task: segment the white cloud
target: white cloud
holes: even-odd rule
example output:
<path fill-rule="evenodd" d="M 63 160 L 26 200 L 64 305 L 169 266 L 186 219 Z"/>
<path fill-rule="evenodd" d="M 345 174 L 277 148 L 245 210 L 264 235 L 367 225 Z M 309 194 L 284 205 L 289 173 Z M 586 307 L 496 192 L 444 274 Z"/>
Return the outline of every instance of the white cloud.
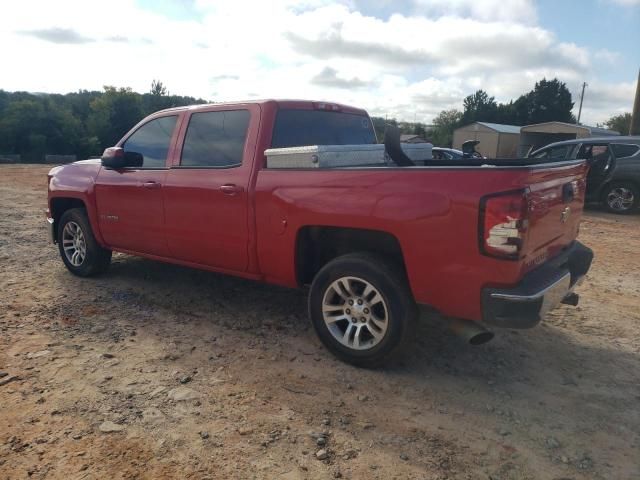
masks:
<path fill-rule="evenodd" d="M 148 91 L 152 78 L 161 79 L 172 93 L 197 96 L 219 101 L 258 97 L 299 97 L 351 103 L 366 108 L 372 113 L 428 122 L 443 108 L 461 108 L 463 97 L 482 87 L 503 102 L 530 90 L 539 78 L 557 76 L 574 90 L 584 80 L 590 81 L 595 74 L 594 63 L 616 61 L 616 53 L 603 50 L 592 52 L 577 44 L 560 42 L 553 33 L 537 25 L 536 8 L 531 0 L 414 0 L 404 13 L 378 18 L 358 11 L 358 0 L 275 0 L 267 3 L 225 0 L 194 0 L 197 18 L 181 21 L 139 7 L 135 0 L 114 0 L 104 3 L 69 0 L 50 2 L 23 0 L 1 8 L 0 23 L 3 68 L 0 89 L 57 92 L 100 88 L 104 85 L 129 86 L 138 91 Z M 600 121 L 623 106 L 630 84 L 612 85 L 593 82 L 593 98 L 599 101 L 584 106 L 583 117 L 588 122 Z M 376 0 L 375 5 L 392 9 L 398 2 Z"/>
<path fill-rule="evenodd" d="M 609 0 L 616 4 L 626 6 L 640 6 L 640 0 Z"/>
<path fill-rule="evenodd" d="M 537 19 L 537 14 L 535 5 L 533 0 L 416 0 L 416 4 L 420 7 L 420 11 L 428 15 L 451 15 L 468 17 L 484 21 L 508 21 L 506 22 L 516 21 L 524 23 L 535 23 Z"/>

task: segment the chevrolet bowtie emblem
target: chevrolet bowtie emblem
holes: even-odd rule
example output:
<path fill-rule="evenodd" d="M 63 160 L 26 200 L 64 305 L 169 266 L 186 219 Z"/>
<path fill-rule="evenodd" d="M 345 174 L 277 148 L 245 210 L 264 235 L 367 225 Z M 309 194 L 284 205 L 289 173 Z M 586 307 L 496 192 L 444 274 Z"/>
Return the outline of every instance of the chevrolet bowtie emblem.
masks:
<path fill-rule="evenodd" d="M 566 223 L 566 222 L 570 215 L 571 211 L 570 207 L 565 207 L 561 213 L 560 219 L 561 221 L 561 223 Z"/>

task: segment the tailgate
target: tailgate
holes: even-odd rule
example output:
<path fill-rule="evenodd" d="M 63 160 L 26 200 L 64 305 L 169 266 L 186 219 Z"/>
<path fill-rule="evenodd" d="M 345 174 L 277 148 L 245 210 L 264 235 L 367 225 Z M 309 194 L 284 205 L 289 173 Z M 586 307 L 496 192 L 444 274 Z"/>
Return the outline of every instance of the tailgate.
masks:
<path fill-rule="evenodd" d="M 588 168 L 585 162 L 577 163 L 573 162 L 557 164 L 547 164 L 531 169 L 527 187 L 529 191 L 529 227 L 523 253 L 524 271 L 529 271 L 557 254 L 576 239 L 582 214 L 585 196 L 586 176 Z"/>

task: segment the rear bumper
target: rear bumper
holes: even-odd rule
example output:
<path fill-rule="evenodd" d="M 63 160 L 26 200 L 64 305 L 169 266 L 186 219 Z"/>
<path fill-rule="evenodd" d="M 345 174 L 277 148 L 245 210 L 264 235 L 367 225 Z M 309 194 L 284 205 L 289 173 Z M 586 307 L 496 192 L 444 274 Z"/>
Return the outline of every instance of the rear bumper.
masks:
<path fill-rule="evenodd" d="M 566 250 L 556 257 L 526 275 L 517 286 L 509 289 L 502 289 L 484 288 L 482 294 L 483 322 L 492 326 L 508 328 L 531 328 L 538 324 L 544 317 L 547 312 L 555 308 L 562 302 L 576 304 L 577 296 L 571 293 L 575 287 L 580 284 L 590 267 L 593 257 L 593 251 L 576 241 Z"/>

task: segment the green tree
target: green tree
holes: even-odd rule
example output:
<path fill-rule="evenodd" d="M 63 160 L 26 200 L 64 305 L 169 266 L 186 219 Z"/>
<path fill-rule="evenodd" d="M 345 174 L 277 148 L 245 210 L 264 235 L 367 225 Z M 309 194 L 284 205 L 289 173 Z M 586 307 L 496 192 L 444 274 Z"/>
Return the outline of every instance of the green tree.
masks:
<path fill-rule="evenodd" d="M 381 117 L 371 117 L 371 118 L 373 124 L 377 139 L 379 143 L 384 143 L 384 135 L 385 129 L 387 124 L 392 124 L 390 125 L 398 126 L 398 122 L 394 119 L 388 119 Z"/>
<path fill-rule="evenodd" d="M 628 135 L 630 131 L 631 121 L 632 117 L 631 113 L 625 113 L 613 116 L 603 123 L 605 127 L 611 130 L 616 131 L 623 135 Z"/>
<path fill-rule="evenodd" d="M 452 143 L 453 135 L 454 130 L 463 124 L 463 113 L 455 109 L 441 111 L 433 121 L 433 128 L 431 132 L 431 141 L 435 146 L 444 147 L 451 147 Z"/>
<path fill-rule="evenodd" d="M 561 82 L 557 79 L 547 80 L 543 79 L 536 83 L 534 89 L 525 95 L 523 100 L 519 99 L 517 100 L 522 103 L 523 110 L 526 114 L 525 123 L 531 124 L 555 121 L 570 123 L 575 123 L 575 118 L 572 113 L 574 103 L 570 92 L 567 88 L 565 83 Z"/>
<path fill-rule="evenodd" d="M 104 94 L 90 102 L 90 112 L 87 120 L 89 133 L 99 139 L 102 146 L 113 146 L 127 131 L 143 118 L 143 114 L 140 95 L 134 92 L 129 88 L 118 88 L 110 86 L 104 86 Z"/>
<path fill-rule="evenodd" d="M 419 122 L 414 124 L 411 132 L 412 134 L 421 136 L 422 138 L 426 138 L 427 133 L 426 126 Z"/>
<path fill-rule="evenodd" d="M 498 106 L 494 97 L 490 97 L 484 90 L 478 90 L 473 94 L 466 97 L 463 102 L 463 122 L 466 124 L 477 121 L 494 122 L 497 120 L 498 112 Z"/>
<path fill-rule="evenodd" d="M 152 81 L 150 93 L 153 95 L 164 96 L 164 95 L 168 95 L 168 93 L 167 89 L 161 81 L 153 79 Z"/>
<path fill-rule="evenodd" d="M 25 161 L 42 161 L 44 154 L 75 154 L 79 159 L 100 154 L 107 147 L 112 145 L 142 118 L 150 113 L 166 108 L 206 102 L 201 99 L 172 95 L 168 95 L 166 88 L 160 81 L 153 81 L 152 88 L 155 93 L 139 94 L 125 88 L 106 87 L 103 92 L 82 90 L 64 95 L 54 94 L 33 94 L 25 92 L 8 92 L 0 90 L 0 154 L 20 154 Z"/>
<path fill-rule="evenodd" d="M 43 161 L 45 153 L 71 154 L 80 135 L 80 123 L 72 114 L 69 108 L 62 103 L 60 99 L 53 96 L 39 96 L 29 95 L 20 97 L 15 101 L 8 103 L 0 114 L 0 151 L 7 153 L 16 153 L 22 155 L 26 161 L 37 162 Z"/>

